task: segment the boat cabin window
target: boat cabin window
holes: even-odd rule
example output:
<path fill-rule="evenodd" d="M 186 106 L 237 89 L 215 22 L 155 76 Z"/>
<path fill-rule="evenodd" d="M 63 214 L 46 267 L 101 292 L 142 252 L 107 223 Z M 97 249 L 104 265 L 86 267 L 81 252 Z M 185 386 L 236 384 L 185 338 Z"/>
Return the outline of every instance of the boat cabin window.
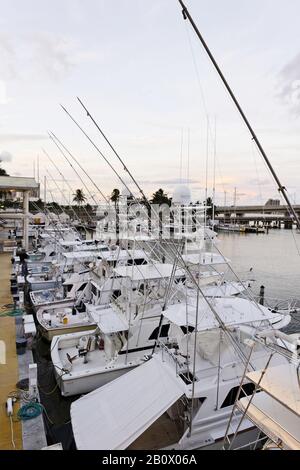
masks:
<path fill-rule="evenodd" d="M 160 337 L 167 337 L 168 335 L 169 330 L 170 326 L 169 324 L 165 325 L 162 325 L 160 335 Z M 153 340 L 157 339 L 159 330 L 159 327 L 157 327 L 151 334 L 149 338 L 149 340 Z"/>
<path fill-rule="evenodd" d="M 97 287 L 93 284 L 91 286 L 91 290 L 93 295 L 97 296 L 98 292 L 98 291 Z"/>
<path fill-rule="evenodd" d="M 116 299 L 121 295 L 121 290 L 114 290 L 112 296 L 115 300 Z"/>
<path fill-rule="evenodd" d="M 128 259 L 127 264 L 128 266 L 137 265 L 143 265 L 147 264 L 147 261 L 143 258 L 138 258 L 136 259 Z"/>
<path fill-rule="evenodd" d="M 111 267 L 115 268 L 117 263 L 117 260 L 109 260 L 108 263 Z"/>
<path fill-rule="evenodd" d="M 73 287 L 73 284 L 69 284 L 64 287 L 66 287 L 66 291 L 69 292 L 70 292 Z"/>
<path fill-rule="evenodd" d="M 187 332 L 192 333 L 194 331 L 194 327 L 190 326 L 188 326 L 188 328 L 185 326 L 180 326 L 181 329 L 184 334 L 187 334 Z"/>
<path fill-rule="evenodd" d="M 87 285 L 87 282 L 83 283 L 78 289 L 78 291 L 83 291 Z"/>
<path fill-rule="evenodd" d="M 174 281 L 176 285 L 177 284 L 180 282 L 185 283 L 186 279 L 186 277 L 184 276 L 176 278 L 175 279 Z"/>
<path fill-rule="evenodd" d="M 237 386 L 232 388 L 226 397 L 220 408 L 224 408 L 233 405 L 236 399 L 239 388 L 239 386 Z M 255 384 L 251 383 L 247 383 L 243 385 L 243 388 L 240 393 L 239 398 L 241 398 L 252 394 L 255 388 Z"/>

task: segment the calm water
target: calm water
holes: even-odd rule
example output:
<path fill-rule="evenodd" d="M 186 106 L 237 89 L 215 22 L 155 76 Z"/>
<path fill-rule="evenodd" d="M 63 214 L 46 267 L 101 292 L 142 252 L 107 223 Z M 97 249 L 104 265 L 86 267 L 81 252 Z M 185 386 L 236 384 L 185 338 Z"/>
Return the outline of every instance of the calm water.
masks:
<path fill-rule="evenodd" d="M 257 294 L 261 285 L 265 285 L 265 293 L 266 297 L 272 297 L 282 299 L 295 298 L 300 300 L 300 256 L 297 249 L 296 242 L 300 253 L 300 235 L 294 231 L 281 229 L 283 230 L 270 230 L 268 234 L 251 234 L 219 233 L 218 238 L 220 241 L 217 246 L 223 254 L 231 260 L 231 264 L 236 272 L 243 274 L 242 278 L 245 278 L 245 273 L 252 267 L 253 269 L 249 276 L 256 280 L 252 284 L 252 289 Z"/>

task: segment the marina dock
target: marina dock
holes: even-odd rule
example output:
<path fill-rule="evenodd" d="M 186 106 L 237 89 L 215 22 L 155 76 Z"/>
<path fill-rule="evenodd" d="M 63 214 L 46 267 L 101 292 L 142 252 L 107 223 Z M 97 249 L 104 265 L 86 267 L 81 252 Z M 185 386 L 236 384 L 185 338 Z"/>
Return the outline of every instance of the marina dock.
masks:
<path fill-rule="evenodd" d="M 0 316 L 0 341 L 3 341 L 5 345 L 6 364 L 0 363 L 0 450 L 14 450 L 12 440 L 10 420 L 6 412 L 6 402 L 8 394 L 16 388 L 16 384 L 19 379 L 19 374 L 18 359 L 16 351 L 16 334 L 15 319 L 12 317 Z M 12 300 L 10 292 L 11 253 L 0 253 L 0 308 L 7 304 L 11 304 Z M 21 422 L 14 421 L 13 426 L 15 449 L 22 449 L 23 447 Z M 20 407 L 17 403 L 15 406 Z"/>
<path fill-rule="evenodd" d="M 18 410 L 26 403 L 22 400 L 18 400 L 13 406 L 13 415 L 11 420 L 7 413 L 6 404 L 8 396 L 13 392 L 16 392 L 18 381 L 29 378 L 29 366 L 34 363 L 32 352 L 28 347 L 24 354 L 17 355 L 16 342 L 19 330 L 23 329 L 22 322 L 17 322 L 15 317 L 3 315 L 3 313 L 11 309 L 12 299 L 10 291 L 11 257 L 11 253 L 0 253 L 0 340 L 2 344 L 0 360 L 0 450 L 38 450 L 48 445 L 47 444 L 42 413 L 33 420 L 20 421 L 17 416 Z"/>

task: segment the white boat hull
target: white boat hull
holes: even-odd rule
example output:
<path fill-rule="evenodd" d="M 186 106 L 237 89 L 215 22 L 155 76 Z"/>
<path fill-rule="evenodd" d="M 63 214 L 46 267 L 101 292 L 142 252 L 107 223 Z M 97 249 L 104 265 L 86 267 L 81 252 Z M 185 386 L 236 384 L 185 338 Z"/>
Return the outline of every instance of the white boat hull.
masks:
<path fill-rule="evenodd" d="M 55 370 L 56 379 L 60 388 L 62 396 L 69 396 L 85 394 L 90 392 L 116 379 L 122 375 L 128 372 L 139 364 L 134 365 L 121 367 L 114 369 L 110 368 L 107 372 L 103 371 L 101 373 L 97 372 L 93 374 L 85 374 L 72 378 L 64 379 L 66 378 L 60 376 L 61 371 Z"/>

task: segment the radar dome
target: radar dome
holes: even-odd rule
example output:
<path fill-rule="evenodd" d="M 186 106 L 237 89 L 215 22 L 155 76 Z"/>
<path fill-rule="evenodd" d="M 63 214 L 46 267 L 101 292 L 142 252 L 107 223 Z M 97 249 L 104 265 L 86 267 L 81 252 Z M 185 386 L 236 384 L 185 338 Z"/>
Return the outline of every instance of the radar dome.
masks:
<path fill-rule="evenodd" d="M 173 204 L 186 205 L 190 204 L 191 200 L 191 192 L 188 186 L 183 185 L 179 185 L 175 187 L 172 198 L 172 202 Z"/>

